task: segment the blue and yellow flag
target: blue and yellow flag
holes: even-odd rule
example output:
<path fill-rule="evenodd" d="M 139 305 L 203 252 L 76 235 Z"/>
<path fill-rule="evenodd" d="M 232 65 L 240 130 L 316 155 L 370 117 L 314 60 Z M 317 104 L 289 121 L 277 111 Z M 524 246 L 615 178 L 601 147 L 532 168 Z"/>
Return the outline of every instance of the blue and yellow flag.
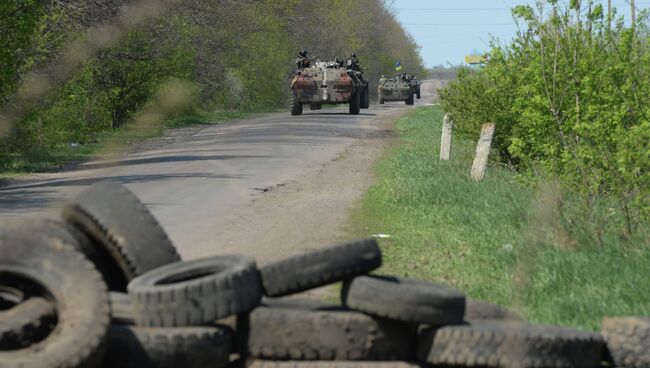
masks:
<path fill-rule="evenodd" d="M 399 61 L 397 61 L 395 65 L 395 70 L 397 71 L 401 71 L 402 69 L 401 62 Z"/>

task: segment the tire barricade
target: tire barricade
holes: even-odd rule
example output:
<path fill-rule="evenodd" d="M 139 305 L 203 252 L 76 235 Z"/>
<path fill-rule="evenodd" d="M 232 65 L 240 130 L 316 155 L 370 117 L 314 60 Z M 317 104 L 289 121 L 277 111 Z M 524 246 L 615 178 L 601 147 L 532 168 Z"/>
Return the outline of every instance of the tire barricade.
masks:
<path fill-rule="evenodd" d="M 604 318 L 601 333 L 526 323 L 519 315 L 498 305 L 465 297 L 460 291 L 444 285 L 372 273 L 381 267 L 381 252 L 374 238 L 340 244 L 259 266 L 252 257 L 223 255 L 183 262 L 162 228 L 136 197 L 119 183 L 103 182 L 91 186 L 64 207 L 62 221 L 38 220 L 0 222 L 0 368 L 11 367 L 174 367 L 343 368 L 474 367 L 650 367 L 650 318 L 628 317 Z M 332 304 L 295 296 L 301 292 L 337 282 L 342 282 L 340 302 Z"/>

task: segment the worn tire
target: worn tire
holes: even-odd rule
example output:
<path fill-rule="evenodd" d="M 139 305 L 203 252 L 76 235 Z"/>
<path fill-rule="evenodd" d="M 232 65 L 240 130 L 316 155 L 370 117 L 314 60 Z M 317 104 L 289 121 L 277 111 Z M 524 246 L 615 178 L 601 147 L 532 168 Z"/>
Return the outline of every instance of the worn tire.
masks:
<path fill-rule="evenodd" d="M 360 113 L 361 103 L 361 91 L 356 90 L 352 95 L 350 98 L 349 107 L 349 114 L 352 115 L 357 115 Z"/>
<path fill-rule="evenodd" d="M 110 312 L 111 318 L 111 322 L 115 324 L 122 324 L 131 325 L 135 324 L 135 320 L 130 298 L 128 294 L 119 292 L 109 292 Z"/>
<path fill-rule="evenodd" d="M 22 349 L 36 342 L 43 340 L 52 330 L 56 322 L 56 312 L 53 304 L 41 297 L 32 297 L 20 302 L 10 309 L 0 311 L 0 350 Z"/>
<path fill-rule="evenodd" d="M 361 276 L 344 282 L 341 293 L 342 304 L 350 308 L 374 315 L 406 322 L 422 323 L 431 325 L 462 324 L 465 310 L 465 296 L 459 291 L 444 285 L 433 284 L 425 281 L 385 276 Z"/>
<path fill-rule="evenodd" d="M 232 332 L 226 327 L 215 326 L 205 327 L 165 328 L 156 328 L 116 325 L 112 325 L 109 332 L 108 347 L 102 366 L 108 368 L 118 367 L 123 368 L 196 368 L 211 367 L 218 368 L 228 366 L 232 343 Z"/>
<path fill-rule="evenodd" d="M 308 252 L 282 260 L 270 263 L 260 267 L 260 272 L 265 295 L 271 297 L 283 296 L 307 290 L 342 280 L 346 278 L 367 273 L 381 266 L 381 252 L 376 241 L 373 238 L 359 241 L 349 242 Z"/>
<path fill-rule="evenodd" d="M 422 331 L 419 343 L 418 354 L 421 361 L 436 365 L 451 366 L 469 366 L 519 368 L 530 367 L 546 367 L 550 368 L 569 367 L 598 367 L 602 361 L 604 346 L 603 342 L 598 334 L 559 327 L 535 325 L 513 321 L 481 321 L 467 325 L 447 326 L 437 329 L 433 328 Z"/>
<path fill-rule="evenodd" d="M 484 319 L 501 320 L 510 320 L 523 321 L 523 318 L 518 314 L 502 306 L 492 303 L 476 299 L 467 298 L 466 302 L 465 317 L 466 320 L 480 320 Z"/>
<path fill-rule="evenodd" d="M 405 100 L 405 104 L 410 106 L 414 104 L 414 96 L 412 94 Z"/>
<path fill-rule="evenodd" d="M 419 86 L 416 93 L 417 99 L 421 99 L 421 92 Z"/>
<path fill-rule="evenodd" d="M 293 92 L 291 97 L 290 104 L 290 112 L 292 116 L 302 115 L 303 111 L 303 107 Z"/>
<path fill-rule="evenodd" d="M 646 317 L 612 317 L 603 319 L 601 326 L 601 333 L 606 343 L 608 358 L 615 367 L 625 367 L 646 368 L 650 367 L 650 318 Z"/>
<path fill-rule="evenodd" d="M 166 234 L 157 221 L 135 195 L 122 185 L 108 181 L 104 181 L 91 186 L 82 192 L 70 203 L 63 208 L 63 217 L 66 222 L 85 233 L 93 240 L 96 247 L 94 254 L 85 253 L 99 268 L 111 290 L 124 291 L 129 280 L 145 272 L 167 264 L 179 261 L 180 257 Z"/>
<path fill-rule="evenodd" d="M 0 367 L 47 367 L 51 368 L 91 366 L 98 364 L 104 351 L 103 344 L 105 340 L 109 319 L 109 311 L 107 289 L 100 275 L 92 264 L 80 253 L 59 238 L 47 234 L 3 229 L 0 233 L 0 284 L 19 285 L 26 295 L 42 296 L 49 300 L 56 308 L 57 323 L 52 333 L 43 340 L 24 349 L 4 351 L 0 351 Z"/>
<path fill-rule="evenodd" d="M 246 368 L 420 368 L 421 366 L 413 363 L 394 361 L 376 361 L 372 362 L 346 361 L 338 361 L 334 362 L 330 361 L 276 361 L 254 360 Z"/>
<path fill-rule="evenodd" d="M 160 327 L 193 326 L 212 322 L 233 315 L 249 311 L 259 304 L 262 295 L 260 279 L 254 260 L 243 256 L 216 256 L 202 259 L 171 264 L 148 272 L 132 280 L 128 286 L 136 324 L 143 326 Z"/>
<path fill-rule="evenodd" d="M 238 328 L 238 333 L 245 335 L 247 353 L 253 357 L 265 359 L 324 360 L 409 360 L 414 358 L 417 335 L 414 327 L 382 319 L 375 319 L 365 314 L 340 308 L 332 308 L 327 310 L 311 309 L 298 306 L 294 308 L 261 306 L 251 312 L 248 329 Z"/>

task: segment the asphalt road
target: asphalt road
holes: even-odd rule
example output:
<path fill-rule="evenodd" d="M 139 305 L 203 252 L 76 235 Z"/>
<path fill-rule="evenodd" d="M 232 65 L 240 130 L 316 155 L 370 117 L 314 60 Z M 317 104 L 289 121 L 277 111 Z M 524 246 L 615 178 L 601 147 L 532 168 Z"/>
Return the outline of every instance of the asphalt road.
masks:
<path fill-rule="evenodd" d="M 253 118 L 209 126 L 171 130 L 162 137 L 149 140 L 131 148 L 121 159 L 112 161 L 91 161 L 56 172 L 30 175 L 0 189 L 0 217 L 38 216 L 56 218 L 63 203 L 92 183 L 103 180 L 112 180 L 126 185 L 144 202 L 168 233 L 184 259 L 226 253 L 241 253 L 253 255 L 264 261 L 335 242 L 344 238 L 348 213 L 372 181 L 372 166 L 392 137 L 392 121 L 412 108 L 398 102 L 372 106 L 357 116 L 347 115 L 347 107 L 310 112 L 307 107 L 303 115 L 294 117 L 287 112 L 261 115 Z M 432 101 L 439 81 L 425 81 L 422 87 L 422 100 L 416 100 L 416 106 Z"/>

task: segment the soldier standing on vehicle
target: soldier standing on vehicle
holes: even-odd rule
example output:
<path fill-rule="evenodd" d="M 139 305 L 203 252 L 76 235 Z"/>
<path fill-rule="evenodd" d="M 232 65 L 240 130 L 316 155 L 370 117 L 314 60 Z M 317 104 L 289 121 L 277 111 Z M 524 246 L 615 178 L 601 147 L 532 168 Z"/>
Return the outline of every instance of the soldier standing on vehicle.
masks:
<path fill-rule="evenodd" d="M 303 50 L 299 52 L 299 56 L 296 60 L 296 64 L 299 70 L 303 69 L 310 66 L 311 62 L 311 61 L 307 56 L 307 50 Z"/>
<path fill-rule="evenodd" d="M 349 65 L 349 69 L 355 70 L 357 71 L 361 71 L 361 69 L 359 65 L 359 62 L 356 56 L 356 53 L 352 53 L 348 61 Z"/>
<path fill-rule="evenodd" d="M 380 79 L 379 82 L 380 85 L 384 85 L 387 81 L 387 78 L 382 74 Z"/>

